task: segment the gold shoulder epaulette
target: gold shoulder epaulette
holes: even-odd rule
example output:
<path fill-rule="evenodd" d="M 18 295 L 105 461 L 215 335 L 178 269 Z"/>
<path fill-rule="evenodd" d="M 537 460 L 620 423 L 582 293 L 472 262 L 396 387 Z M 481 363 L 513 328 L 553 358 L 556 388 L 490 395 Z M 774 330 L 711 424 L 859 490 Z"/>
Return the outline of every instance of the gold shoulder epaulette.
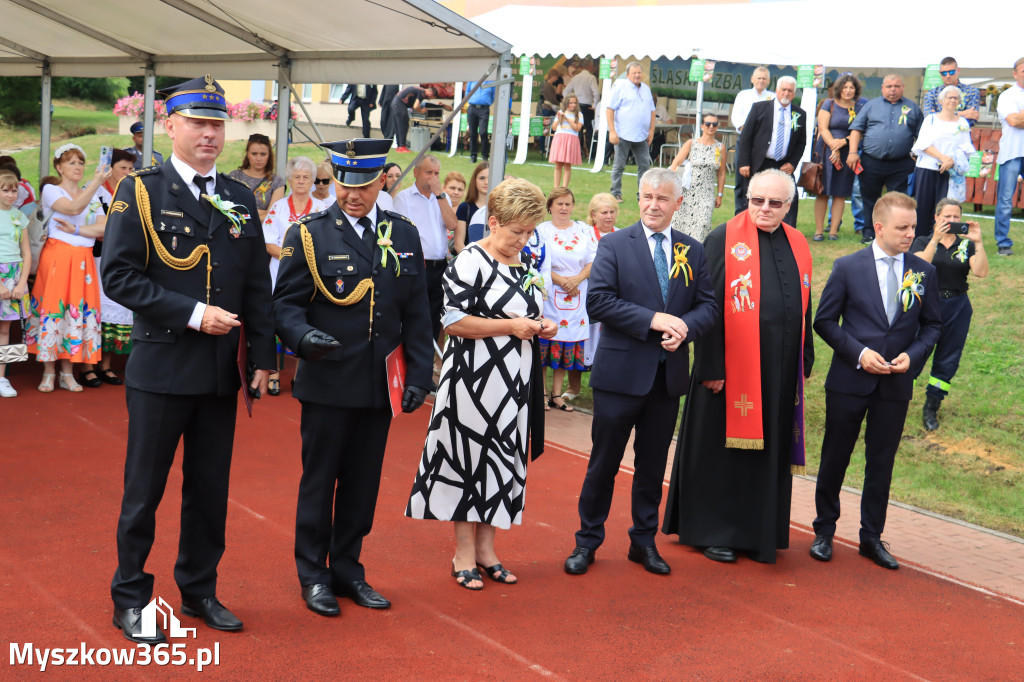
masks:
<path fill-rule="evenodd" d="M 326 209 L 325 211 L 310 213 L 302 217 L 295 221 L 296 223 L 300 223 L 304 224 L 323 216 L 327 213 Z"/>
<path fill-rule="evenodd" d="M 142 169 L 136 170 L 129 174 L 130 176 L 135 177 L 153 174 L 157 173 L 160 169 L 160 165 L 154 165 Z"/>
<path fill-rule="evenodd" d="M 245 183 L 240 180 L 236 179 L 236 178 L 224 173 L 218 173 L 219 176 L 225 180 L 230 181 L 247 188 L 247 189 L 251 189 Z"/>
<path fill-rule="evenodd" d="M 392 219 L 397 219 L 405 222 L 411 225 L 415 226 L 412 220 L 404 215 L 390 210 L 385 209 L 381 209 L 381 212 L 387 216 Z"/>

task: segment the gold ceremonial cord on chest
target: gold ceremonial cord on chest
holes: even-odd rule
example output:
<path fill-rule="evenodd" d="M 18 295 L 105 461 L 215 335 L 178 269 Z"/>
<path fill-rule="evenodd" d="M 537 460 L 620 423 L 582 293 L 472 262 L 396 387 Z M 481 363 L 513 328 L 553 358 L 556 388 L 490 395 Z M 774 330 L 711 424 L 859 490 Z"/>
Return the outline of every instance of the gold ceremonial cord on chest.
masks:
<path fill-rule="evenodd" d="M 304 222 L 300 227 L 300 234 L 307 263 L 316 288 L 324 297 L 335 305 L 348 306 L 360 302 L 368 290 L 370 294 L 369 336 L 372 340 L 372 330 L 374 315 L 373 311 L 374 305 L 374 284 L 372 278 L 366 278 L 360 281 L 349 295 L 343 298 L 339 298 L 330 293 L 324 284 L 319 274 L 315 255 L 313 239 Z"/>
<path fill-rule="evenodd" d="M 159 259 L 168 266 L 176 270 L 183 271 L 189 270 L 196 266 L 204 254 L 207 258 L 206 289 L 206 304 L 210 303 L 211 273 L 211 253 L 207 244 L 198 245 L 187 258 L 181 258 L 173 257 L 160 240 L 153 224 L 149 194 L 143 183 L 141 178 L 136 178 L 135 187 L 135 196 L 141 220 L 153 243 Z M 146 265 L 148 268 L 149 250 L 149 242 L 146 241 Z"/>

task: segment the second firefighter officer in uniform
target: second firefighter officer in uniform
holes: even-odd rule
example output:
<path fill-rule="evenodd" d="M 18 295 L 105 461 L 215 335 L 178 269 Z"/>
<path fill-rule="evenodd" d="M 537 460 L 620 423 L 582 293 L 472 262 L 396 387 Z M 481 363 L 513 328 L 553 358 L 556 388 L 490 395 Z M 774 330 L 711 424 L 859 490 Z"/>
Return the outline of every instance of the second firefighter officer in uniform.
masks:
<path fill-rule="evenodd" d="M 417 230 L 404 216 L 376 207 L 376 199 L 386 180 L 382 172 L 391 140 L 358 139 L 323 144 L 331 153 L 337 200 L 328 210 L 304 217 L 287 230 L 281 253 L 281 263 L 274 294 L 276 327 L 282 340 L 300 356 L 292 391 L 301 404 L 302 472 L 298 498 L 295 555 L 302 596 L 308 608 L 323 616 L 339 615 L 336 593 L 368 608 L 388 608 L 391 603 L 369 585 L 359 559 L 363 539 L 371 530 L 391 416 L 385 359 L 402 343 L 407 367 L 402 407 L 406 413 L 417 409 L 433 386 L 431 330 L 422 252 Z"/>

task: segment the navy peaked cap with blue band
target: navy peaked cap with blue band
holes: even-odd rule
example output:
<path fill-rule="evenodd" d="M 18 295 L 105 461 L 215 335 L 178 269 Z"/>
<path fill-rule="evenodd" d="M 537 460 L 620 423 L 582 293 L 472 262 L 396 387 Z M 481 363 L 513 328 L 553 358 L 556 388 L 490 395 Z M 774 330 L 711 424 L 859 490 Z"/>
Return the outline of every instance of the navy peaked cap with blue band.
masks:
<path fill-rule="evenodd" d="M 387 154 L 393 143 L 388 139 L 353 139 L 320 144 L 331 153 L 331 163 L 335 180 L 343 186 L 356 187 L 367 185 L 379 177 L 387 160 Z"/>
<path fill-rule="evenodd" d="M 138 121 L 131 124 L 130 129 L 130 133 L 133 134 L 140 133 L 144 131 L 144 122 Z"/>
<path fill-rule="evenodd" d="M 227 105 L 223 89 L 209 74 L 159 91 L 157 93 L 165 98 L 166 111 L 168 115 L 177 114 L 193 118 L 228 120 Z"/>

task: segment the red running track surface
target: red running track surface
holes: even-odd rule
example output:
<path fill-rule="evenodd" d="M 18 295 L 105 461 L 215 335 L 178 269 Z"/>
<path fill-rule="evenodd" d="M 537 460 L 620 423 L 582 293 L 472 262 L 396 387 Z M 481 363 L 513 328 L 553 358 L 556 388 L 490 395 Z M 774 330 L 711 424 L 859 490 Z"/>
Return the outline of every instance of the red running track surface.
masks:
<path fill-rule="evenodd" d="M 375 526 L 362 551 L 370 583 L 395 603 L 389 611 L 369 611 L 341 599 L 342 617 L 328 620 L 308 611 L 301 600 L 291 548 L 299 472 L 299 404 L 286 393 L 259 401 L 251 421 L 240 407 L 232 476 L 227 551 L 220 567 L 219 598 L 246 622 L 242 633 L 219 633 L 183 616 L 184 626 L 198 626 L 198 638 L 185 640 L 190 650 L 220 643 L 220 663 L 203 674 L 231 679 L 307 679 L 328 674 L 345 679 L 620 679 L 626 676 L 647 679 L 1024 679 L 1024 607 L 1011 600 L 981 592 L 908 567 L 892 572 L 877 567 L 847 546 L 838 546 L 832 564 L 815 563 L 807 553 L 812 536 L 796 531 L 774 567 L 742 559 L 735 565 L 717 564 L 661 535 L 658 546 L 673 569 L 670 576 L 653 576 L 627 560 L 630 475 L 619 474 L 606 542 L 587 576 L 568 576 L 561 564 L 574 545 L 577 497 L 586 467 L 585 457 L 554 445 L 530 467 L 524 525 L 498 534 L 498 556 L 520 578 L 520 585 L 505 586 L 486 580 L 482 593 L 458 588 L 449 574 L 453 545 L 451 524 L 407 519 L 402 515 L 421 452 L 428 412 L 400 416 L 392 426 Z M 4 541 L 0 554 L 1 640 L 46 647 L 122 647 L 130 645 L 112 625 L 109 582 L 116 563 L 115 532 L 120 500 L 127 419 L 123 389 L 107 386 L 76 396 L 60 390 L 49 396 L 34 391 L 35 373 L 19 371 L 14 379 L 22 396 L 2 402 L 5 427 L 0 505 Z M 177 609 L 179 600 L 172 574 L 177 542 L 181 466 L 176 466 L 158 514 L 157 540 L 146 569 L 156 574 L 156 593 Z M 49 667 L 51 676 L 114 678 L 181 676 L 182 667 Z M 32 668 L 12 665 L 7 650 L 1 677 L 29 677 Z"/>

